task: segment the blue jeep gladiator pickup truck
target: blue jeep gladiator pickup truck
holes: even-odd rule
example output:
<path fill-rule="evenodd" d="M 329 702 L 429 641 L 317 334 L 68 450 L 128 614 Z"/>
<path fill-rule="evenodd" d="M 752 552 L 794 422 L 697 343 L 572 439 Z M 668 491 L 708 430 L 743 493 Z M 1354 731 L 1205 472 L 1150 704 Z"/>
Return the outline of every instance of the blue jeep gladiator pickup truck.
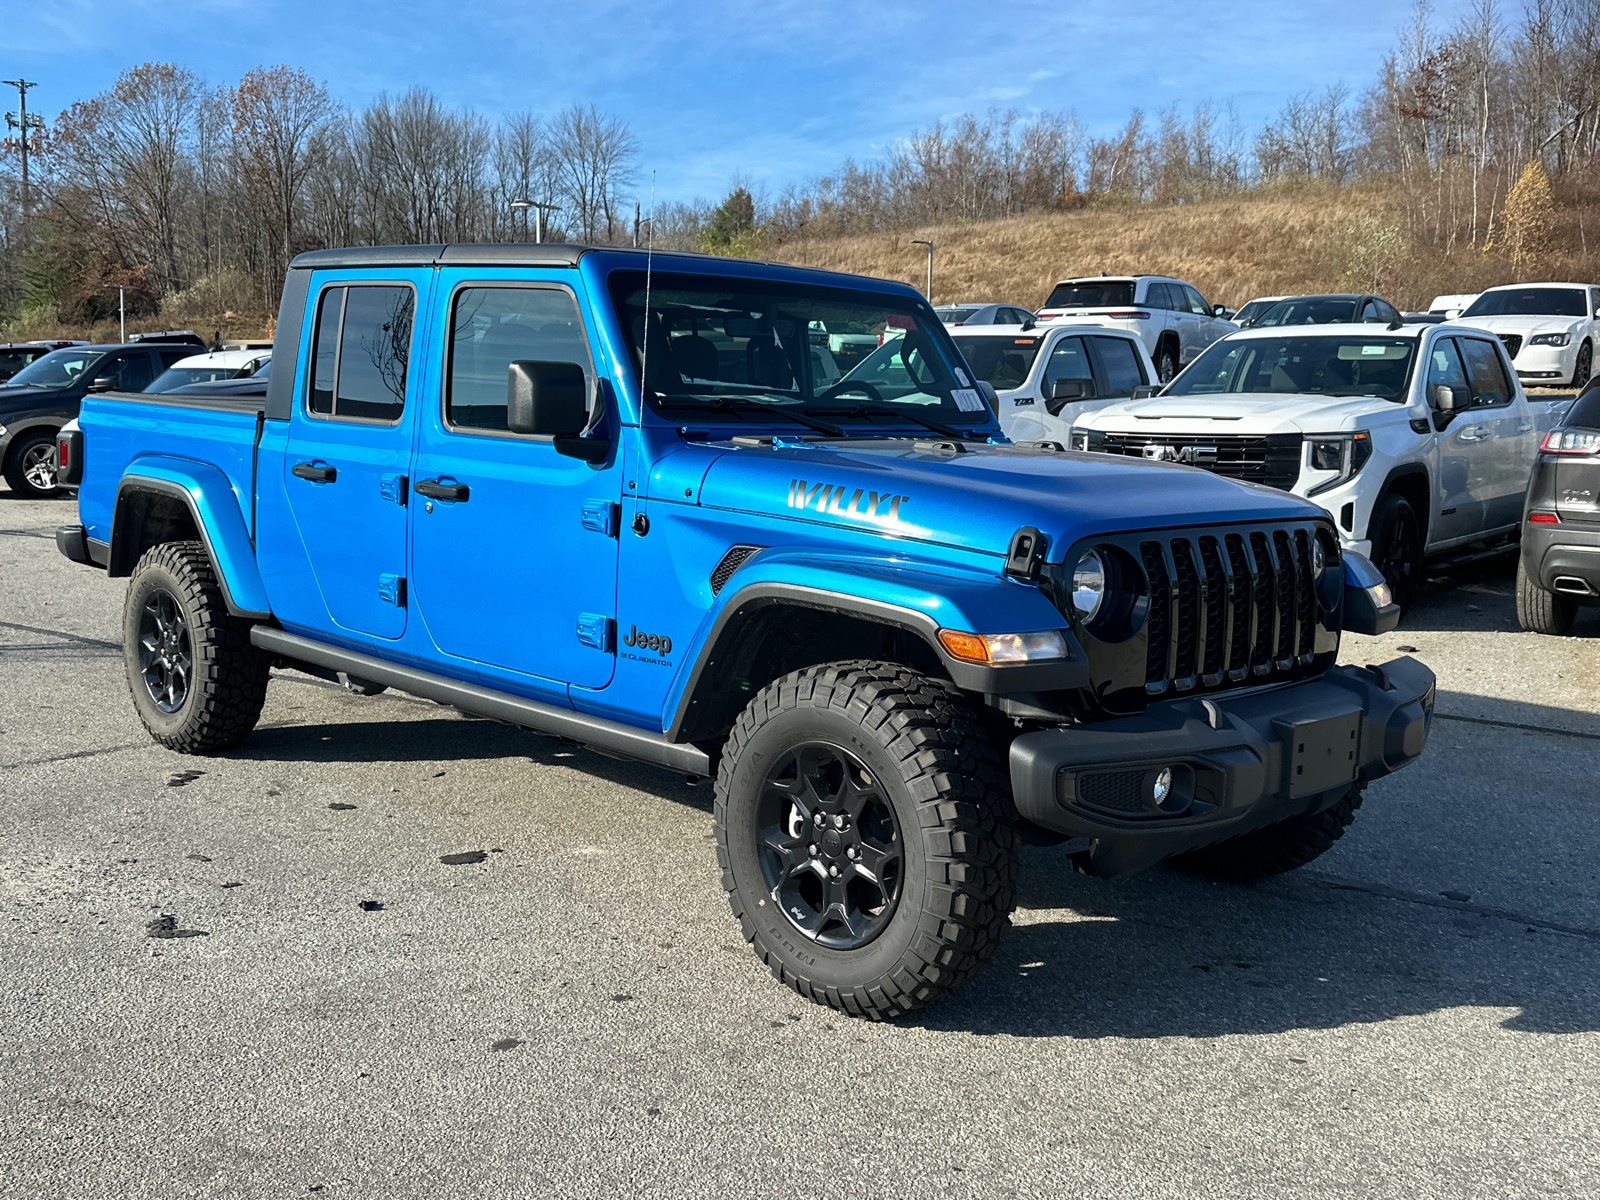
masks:
<path fill-rule="evenodd" d="M 1371 668 L 1335 666 L 1341 628 L 1391 628 L 1398 612 L 1371 563 L 1346 553 L 1324 512 L 1297 497 L 1190 468 L 1007 442 L 982 389 L 923 297 L 901 284 L 771 264 L 597 247 L 449 245 L 314 251 L 288 270 L 266 397 L 92 394 L 58 449 L 64 481 L 79 486 L 80 524 L 57 533 L 66 557 L 130 578 L 122 630 L 131 699 L 154 739 L 178 752 L 220 753 L 251 734 L 274 666 L 315 673 L 366 694 L 386 687 L 693 776 L 715 776 L 716 859 L 744 936 L 784 984 L 850 1014 L 889 1018 L 954 991 L 983 967 L 1010 921 L 1021 842 L 1062 843 L 1078 869 L 1107 877 L 1174 856 L 1214 875 L 1244 879 L 1294 868 L 1325 850 L 1351 820 L 1365 785 L 1418 757 L 1432 716 L 1434 676 L 1409 657 Z"/>

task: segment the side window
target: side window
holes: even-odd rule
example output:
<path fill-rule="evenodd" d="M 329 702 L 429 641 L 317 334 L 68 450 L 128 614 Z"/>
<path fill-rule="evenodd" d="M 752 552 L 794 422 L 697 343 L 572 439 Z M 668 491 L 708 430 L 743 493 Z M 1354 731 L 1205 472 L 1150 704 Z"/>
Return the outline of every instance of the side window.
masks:
<path fill-rule="evenodd" d="M 1197 290 L 1188 284 L 1183 284 L 1180 289 L 1187 303 L 1188 311 L 1194 314 L 1204 316 L 1212 316 L 1211 308 Z"/>
<path fill-rule="evenodd" d="M 1100 336 L 1092 339 L 1099 354 L 1106 378 L 1106 390 L 1102 395 L 1112 397 L 1129 397 L 1135 387 L 1148 383 L 1142 365 L 1132 344 L 1127 338 Z"/>
<path fill-rule="evenodd" d="M 116 379 L 115 390 L 135 392 L 144 390 L 153 380 L 154 374 L 149 352 L 145 351 L 133 351 L 116 356 L 96 369 L 95 377 L 111 376 Z"/>
<path fill-rule="evenodd" d="M 410 287 L 395 285 L 354 285 L 324 290 L 320 298 L 315 328 L 308 406 L 312 413 L 343 419 L 385 422 L 398 422 L 403 410 L 413 325 L 414 295 Z"/>
<path fill-rule="evenodd" d="M 1401 320 L 1399 311 L 1385 301 L 1379 300 L 1375 302 L 1378 308 L 1379 319 L 1387 323 L 1392 323 Z"/>
<path fill-rule="evenodd" d="M 1363 306 L 1358 320 L 1362 322 L 1375 322 L 1381 319 L 1376 303 L 1369 299 Z"/>
<path fill-rule="evenodd" d="M 1047 360 L 1043 380 L 1043 394 L 1046 400 L 1051 398 L 1053 386 L 1057 379 L 1068 379 L 1093 381 L 1093 374 L 1082 338 L 1064 337 L 1058 341 Z"/>
<path fill-rule="evenodd" d="M 1471 392 L 1464 367 L 1456 347 L 1455 338 L 1440 338 L 1434 342 L 1429 361 L 1429 370 L 1427 382 L 1428 404 L 1433 405 L 1433 390 L 1436 385 L 1444 385 L 1450 387 L 1457 397 L 1469 396 Z"/>
<path fill-rule="evenodd" d="M 1507 378 L 1497 347 L 1483 340 L 1475 338 L 1461 338 L 1459 343 L 1463 352 L 1472 389 L 1474 407 L 1509 404 L 1512 394 L 1512 388 Z"/>
<path fill-rule="evenodd" d="M 1600 319 L 1600 287 L 1589 288 L 1591 307 L 1591 313 L 1595 318 Z"/>
<path fill-rule="evenodd" d="M 181 349 L 168 349 L 156 351 L 158 356 L 162 370 L 169 369 L 177 363 L 187 357 L 191 357 L 198 352 L 188 348 Z"/>
<path fill-rule="evenodd" d="M 459 289 L 452 304 L 449 376 L 445 396 L 445 423 L 456 429 L 499 431 L 507 430 L 507 385 L 509 364 L 518 360 L 574 362 L 583 368 L 587 382 L 593 377 L 581 316 L 570 292 L 552 287 L 471 286 Z"/>
<path fill-rule="evenodd" d="M 1177 307 L 1169 286 L 1162 282 L 1153 282 L 1148 285 L 1147 299 L 1145 303 L 1150 307 L 1169 310 Z"/>

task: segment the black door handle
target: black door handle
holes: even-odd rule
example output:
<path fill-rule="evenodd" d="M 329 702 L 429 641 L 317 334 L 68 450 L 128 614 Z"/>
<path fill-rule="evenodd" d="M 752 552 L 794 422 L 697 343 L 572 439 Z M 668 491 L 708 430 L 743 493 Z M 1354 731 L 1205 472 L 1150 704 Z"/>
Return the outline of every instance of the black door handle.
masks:
<path fill-rule="evenodd" d="M 335 467 L 328 465 L 317 465 L 307 462 L 302 462 L 294 465 L 291 472 L 297 477 L 315 482 L 324 483 L 336 481 L 337 472 Z"/>
<path fill-rule="evenodd" d="M 413 492 L 430 499 L 458 502 L 466 502 L 469 498 L 469 486 L 461 483 L 444 484 L 434 479 L 424 479 L 416 482 L 413 486 Z"/>

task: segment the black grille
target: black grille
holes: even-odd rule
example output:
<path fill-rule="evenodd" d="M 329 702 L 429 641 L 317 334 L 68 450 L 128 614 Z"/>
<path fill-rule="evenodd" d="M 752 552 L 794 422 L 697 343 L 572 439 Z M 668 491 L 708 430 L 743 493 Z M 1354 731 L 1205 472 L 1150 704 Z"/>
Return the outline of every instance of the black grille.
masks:
<path fill-rule="evenodd" d="M 1278 434 L 1258 436 L 1222 435 L 1159 435 L 1106 433 L 1091 436 L 1089 448 L 1096 451 L 1139 457 L 1146 455 L 1145 446 L 1160 447 L 1159 454 L 1170 461 L 1181 461 L 1204 467 L 1229 477 L 1287 490 L 1296 484 L 1300 472 L 1302 437 L 1297 434 Z"/>
<path fill-rule="evenodd" d="M 1079 776 L 1077 783 L 1078 800 L 1084 805 L 1119 813 L 1141 813 L 1147 811 L 1143 794 L 1143 773 L 1122 771 Z"/>
<path fill-rule="evenodd" d="M 1523 339 L 1521 335 L 1511 334 L 1500 334 L 1499 336 L 1511 358 L 1515 359 L 1522 345 Z"/>
<path fill-rule="evenodd" d="M 1146 669 L 1146 684 L 1158 683 L 1169 676 L 1170 633 L 1170 608 L 1167 604 L 1151 602 L 1147 621 L 1148 637 Z M 1171 589 L 1160 545 L 1156 542 L 1145 542 L 1139 547 L 1151 597 L 1166 596 Z"/>
<path fill-rule="evenodd" d="M 739 544 L 729 548 L 712 572 L 709 581 L 713 595 L 718 594 L 727 581 L 746 560 L 765 547 L 743 544 Z"/>

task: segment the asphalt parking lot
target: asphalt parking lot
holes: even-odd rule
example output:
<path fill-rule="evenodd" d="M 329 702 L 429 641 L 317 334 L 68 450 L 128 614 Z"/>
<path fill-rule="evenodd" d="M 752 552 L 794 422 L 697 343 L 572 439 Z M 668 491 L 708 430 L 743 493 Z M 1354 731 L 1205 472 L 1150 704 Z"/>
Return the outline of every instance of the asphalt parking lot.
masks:
<path fill-rule="evenodd" d="M 1108 883 L 1073 876 L 1059 851 L 1030 849 L 1014 928 L 989 971 L 956 999 L 888 1026 L 848 1021 L 777 986 L 742 942 L 718 885 L 710 837 L 710 789 L 395 694 L 364 700 L 293 672 L 276 676 L 259 732 L 226 758 L 185 758 L 150 743 L 127 699 L 118 644 L 123 582 L 66 562 L 50 539 L 72 502 L 20 502 L 0 487 L 0 1109 L 0 1194 L 23 1197 L 803 1196 L 1570 1197 L 1600 1192 L 1600 608 L 1583 611 L 1567 639 L 1518 632 L 1507 558 L 1430 581 L 1407 624 L 1390 636 L 1346 639 L 1347 660 L 1379 663 L 1409 646 L 1440 675 L 1439 717 L 1422 761 L 1373 787 L 1348 836 L 1311 868 L 1252 887 L 1211 884 L 1164 867 Z"/>

